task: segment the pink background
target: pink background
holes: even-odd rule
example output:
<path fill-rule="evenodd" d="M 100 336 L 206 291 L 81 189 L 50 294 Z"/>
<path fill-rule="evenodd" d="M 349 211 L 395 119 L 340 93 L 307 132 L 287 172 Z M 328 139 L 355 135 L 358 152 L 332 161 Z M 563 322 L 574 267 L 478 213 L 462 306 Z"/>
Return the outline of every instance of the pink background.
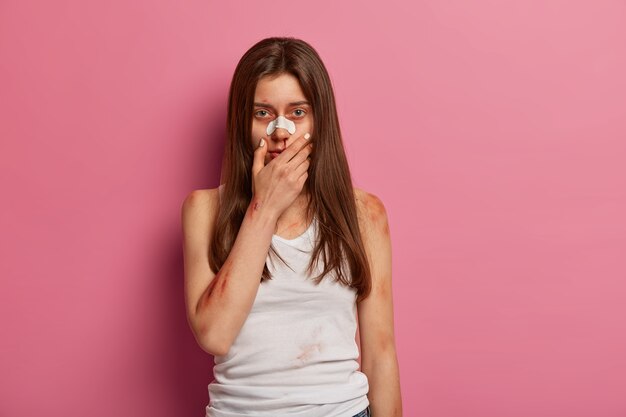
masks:
<path fill-rule="evenodd" d="M 290 35 L 306 39 L 319 51 L 332 76 L 355 184 L 379 196 L 388 208 L 393 242 L 394 294 L 397 341 L 405 416 L 444 417 L 617 417 L 626 415 L 626 324 L 626 4 L 622 1 L 454 1 L 316 2 L 34 1 L 3 1 L 0 9 L 0 164 L 2 171 L 0 346 L 0 416 L 203 416 L 213 361 L 195 343 L 184 314 L 180 205 L 189 191 L 218 185 L 228 84 L 238 58 L 255 42 L 270 35 Z"/>

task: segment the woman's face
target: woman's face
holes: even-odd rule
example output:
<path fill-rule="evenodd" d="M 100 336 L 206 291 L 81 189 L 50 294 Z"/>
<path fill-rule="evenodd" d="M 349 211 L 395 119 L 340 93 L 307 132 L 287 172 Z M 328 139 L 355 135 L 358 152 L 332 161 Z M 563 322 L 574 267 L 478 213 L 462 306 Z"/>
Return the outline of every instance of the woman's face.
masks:
<path fill-rule="evenodd" d="M 265 159 L 265 165 L 278 155 L 272 151 L 282 151 L 301 136 L 307 133 L 313 134 L 313 118 L 312 109 L 301 89 L 298 80 L 292 74 L 284 73 L 277 76 L 267 76 L 260 79 L 257 84 L 254 99 L 253 120 L 251 136 L 253 150 L 257 147 L 260 139 L 264 137 L 267 148 L 267 153 Z M 295 123 L 296 132 L 291 135 L 286 129 L 278 127 L 268 136 L 266 132 L 269 123 L 281 115 Z"/>

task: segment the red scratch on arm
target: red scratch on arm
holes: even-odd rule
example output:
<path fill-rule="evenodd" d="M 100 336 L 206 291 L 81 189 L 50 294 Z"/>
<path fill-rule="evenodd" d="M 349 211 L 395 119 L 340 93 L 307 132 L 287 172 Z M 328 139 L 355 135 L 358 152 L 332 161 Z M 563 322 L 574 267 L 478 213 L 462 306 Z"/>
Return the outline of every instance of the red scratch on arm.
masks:
<path fill-rule="evenodd" d="M 231 272 L 231 263 L 228 259 L 222 267 L 214 277 L 208 286 L 206 296 L 202 299 L 202 304 L 206 305 L 213 296 L 214 291 L 218 297 L 222 296 L 227 286 L 228 279 Z"/>
<path fill-rule="evenodd" d="M 226 270 L 225 270 L 223 274 L 224 275 L 220 275 L 221 280 L 220 281 L 219 289 L 218 291 L 220 295 L 223 294 L 225 289 L 227 285 L 228 279 L 230 272 L 230 268 Z"/>
<path fill-rule="evenodd" d="M 262 207 L 263 206 L 263 202 L 258 199 L 257 197 L 253 197 L 253 198 L 246 211 L 246 216 L 252 218 L 254 218 Z"/>

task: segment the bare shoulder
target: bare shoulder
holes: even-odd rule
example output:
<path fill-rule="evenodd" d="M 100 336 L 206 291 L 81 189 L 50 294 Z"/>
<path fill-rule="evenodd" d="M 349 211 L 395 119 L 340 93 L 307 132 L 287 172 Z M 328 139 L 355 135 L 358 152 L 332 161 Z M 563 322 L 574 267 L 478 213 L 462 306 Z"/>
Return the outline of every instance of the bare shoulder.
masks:
<path fill-rule="evenodd" d="M 202 189 L 192 190 L 185 198 L 183 202 L 183 206 L 193 206 L 205 204 L 210 204 L 214 202 L 219 196 L 219 188 L 210 188 L 206 189 Z"/>
<path fill-rule="evenodd" d="M 354 191 L 357 209 L 357 214 L 360 226 L 365 232 L 373 231 L 374 232 L 384 233 L 385 235 L 389 234 L 387 214 L 386 209 L 381 199 L 376 195 L 359 188 L 354 187 Z"/>
<path fill-rule="evenodd" d="M 219 204 L 219 188 L 211 188 L 209 189 L 200 189 L 191 191 L 185 198 L 182 204 L 181 211 L 183 226 L 190 226 L 197 230 L 198 226 L 204 226 L 208 227 L 217 213 Z"/>

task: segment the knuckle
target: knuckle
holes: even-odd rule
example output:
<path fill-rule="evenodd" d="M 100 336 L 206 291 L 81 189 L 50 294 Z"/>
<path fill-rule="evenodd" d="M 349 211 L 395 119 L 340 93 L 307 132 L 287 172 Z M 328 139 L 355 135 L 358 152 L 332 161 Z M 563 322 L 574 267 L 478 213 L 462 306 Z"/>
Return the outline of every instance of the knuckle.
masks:
<path fill-rule="evenodd" d="M 284 164 L 277 169 L 277 174 L 278 172 L 279 177 L 283 178 L 287 176 L 288 176 L 288 171 L 286 166 Z"/>

